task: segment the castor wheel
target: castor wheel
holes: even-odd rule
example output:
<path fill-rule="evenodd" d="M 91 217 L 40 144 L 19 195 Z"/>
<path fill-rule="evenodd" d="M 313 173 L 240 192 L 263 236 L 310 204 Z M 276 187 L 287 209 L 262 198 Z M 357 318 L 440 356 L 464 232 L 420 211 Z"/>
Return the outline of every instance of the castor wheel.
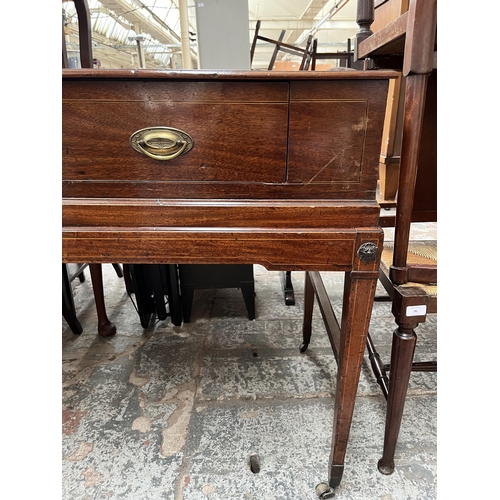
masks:
<path fill-rule="evenodd" d="M 308 347 L 309 344 L 303 343 L 302 343 L 299 348 L 299 351 L 302 353 L 306 351 Z"/>
<path fill-rule="evenodd" d="M 319 483 L 315 488 L 315 491 L 318 497 L 323 500 L 329 499 L 334 497 L 335 495 L 334 490 L 330 487 L 328 483 L 324 482 L 321 482 L 323 483 Z"/>

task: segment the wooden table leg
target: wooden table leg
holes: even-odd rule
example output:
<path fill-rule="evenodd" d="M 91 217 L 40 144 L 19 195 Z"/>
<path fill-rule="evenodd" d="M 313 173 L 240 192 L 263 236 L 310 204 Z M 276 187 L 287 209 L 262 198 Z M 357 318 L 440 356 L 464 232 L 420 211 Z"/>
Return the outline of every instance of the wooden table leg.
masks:
<path fill-rule="evenodd" d="M 333 489 L 340 484 L 344 468 L 344 462 L 357 391 L 358 384 L 366 343 L 373 302 L 378 276 L 377 272 L 352 271 L 345 274 L 343 307 L 341 325 L 341 339 L 336 388 L 332 446 L 329 463 L 329 484 Z"/>

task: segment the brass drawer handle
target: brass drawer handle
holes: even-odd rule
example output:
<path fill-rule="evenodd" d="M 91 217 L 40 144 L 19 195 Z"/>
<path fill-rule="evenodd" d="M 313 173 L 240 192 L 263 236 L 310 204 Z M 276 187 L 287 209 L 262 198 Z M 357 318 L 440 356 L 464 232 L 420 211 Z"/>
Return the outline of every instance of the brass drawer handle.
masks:
<path fill-rule="evenodd" d="M 130 144 L 135 150 L 152 158 L 158 160 L 171 160 L 182 154 L 186 153 L 192 149 L 194 142 L 191 136 L 184 131 L 169 127 L 149 127 L 135 132 L 130 138 Z"/>

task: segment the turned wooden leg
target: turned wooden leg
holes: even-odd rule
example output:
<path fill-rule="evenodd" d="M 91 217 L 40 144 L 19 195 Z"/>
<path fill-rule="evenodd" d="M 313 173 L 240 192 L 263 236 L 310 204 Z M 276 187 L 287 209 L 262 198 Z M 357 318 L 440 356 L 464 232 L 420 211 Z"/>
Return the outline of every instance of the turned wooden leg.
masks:
<path fill-rule="evenodd" d="M 91 276 L 98 319 L 98 333 L 102 336 L 113 336 L 116 332 L 116 326 L 108 319 L 105 306 L 103 289 L 102 266 L 101 264 L 89 264 Z"/>
<path fill-rule="evenodd" d="M 337 379 L 332 442 L 332 448 L 329 463 L 329 485 L 333 488 L 339 485 L 343 474 L 345 456 L 355 403 L 357 390 L 367 337 L 378 275 L 377 271 L 367 272 L 356 271 L 346 274 L 344 288 L 344 294 Z"/>
<path fill-rule="evenodd" d="M 300 352 L 305 352 L 307 349 L 310 342 L 312 331 L 312 322 L 314 302 L 314 290 L 312 285 L 311 278 L 307 271 L 305 274 L 304 299 L 304 305 L 303 328 L 303 342 L 299 348 Z"/>
<path fill-rule="evenodd" d="M 414 329 L 419 323 L 412 325 L 401 325 L 394 331 L 391 355 L 391 360 L 389 380 L 389 390 L 387 400 L 387 407 L 384 442 L 383 456 L 378 463 L 378 468 L 381 473 L 388 475 L 393 473 L 395 467 L 394 460 L 396 446 L 401 425 L 405 402 L 417 338 Z"/>

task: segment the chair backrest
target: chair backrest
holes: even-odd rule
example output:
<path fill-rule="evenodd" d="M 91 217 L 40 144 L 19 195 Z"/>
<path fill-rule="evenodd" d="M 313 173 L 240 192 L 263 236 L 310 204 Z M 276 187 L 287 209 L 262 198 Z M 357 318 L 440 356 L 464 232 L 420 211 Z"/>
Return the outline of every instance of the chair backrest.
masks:
<path fill-rule="evenodd" d="M 400 69 L 405 79 L 405 102 L 402 119 L 402 145 L 396 209 L 393 265 L 391 269 L 391 278 L 398 283 L 404 283 L 407 275 L 407 262 L 410 228 L 411 222 L 437 220 L 437 184 L 436 177 L 437 165 L 436 156 L 437 144 L 436 121 L 436 72 L 433 73 L 437 14 L 437 0 L 409 0 L 408 10 L 384 28 L 379 29 L 374 36 L 370 30 L 370 26 L 375 17 L 373 0 L 358 0 L 358 12 L 357 19 L 360 29 L 357 37 L 356 56 L 363 53 L 363 43 L 369 45 L 370 39 L 377 40 L 378 48 L 364 57 L 372 57 L 375 65 L 398 64 L 394 61 L 399 61 L 400 67 L 391 66 L 392 69 Z M 404 22 L 404 47 L 400 58 L 383 59 L 380 47 L 394 47 L 394 26 L 400 26 Z M 422 274 L 421 281 L 435 280 L 435 272 L 431 272 L 431 276 Z"/>
<path fill-rule="evenodd" d="M 87 1 L 85 0 L 62 0 L 62 3 L 73 1 L 76 9 L 79 29 L 79 39 L 80 63 L 82 68 L 92 68 L 93 66 L 91 25 L 90 12 Z M 64 19 L 63 21 L 62 48 L 62 67 L 67 69 L 68 63 L 67 50 L 64 29 Z"/>

